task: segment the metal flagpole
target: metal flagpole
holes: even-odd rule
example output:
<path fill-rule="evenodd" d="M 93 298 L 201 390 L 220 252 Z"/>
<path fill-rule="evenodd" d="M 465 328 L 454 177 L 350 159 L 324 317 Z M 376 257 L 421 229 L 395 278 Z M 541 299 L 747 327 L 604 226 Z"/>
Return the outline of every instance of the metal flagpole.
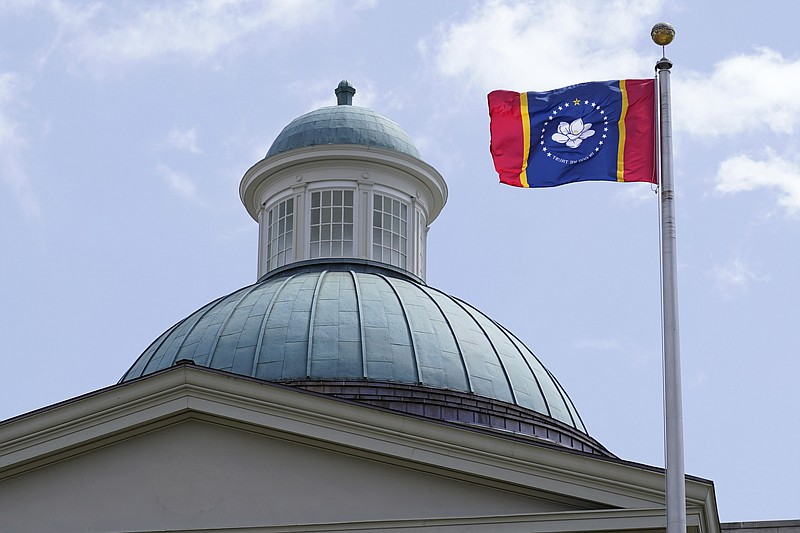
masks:
<path fill-rule="evenodd" d="M 660 171 L 661 246 L 664 395 L 666 497 L 667 533 L 686 533 L 685 477 L 680 355 L 678 310 L 676 243 L 670 97 L 670 70 L 673 63 L 664 56 L 664 47 L 673 41 L 675 30 L 671 25 L 659 22 L 651 31 L 651 37 L 655 43 L 662 46 L 662 57 L 656 64 L 658 84 Z"/>

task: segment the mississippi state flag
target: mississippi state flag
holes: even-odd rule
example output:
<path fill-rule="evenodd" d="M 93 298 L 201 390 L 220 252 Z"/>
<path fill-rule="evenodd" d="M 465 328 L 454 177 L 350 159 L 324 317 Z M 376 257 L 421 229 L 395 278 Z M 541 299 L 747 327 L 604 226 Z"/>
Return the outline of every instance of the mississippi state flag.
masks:
<path fill-rule="evenodd" d="M 655 84 L 652 78 L 583 83 L 545 92 L 516 92 L 501 90 L 491 92 L 488 96 L 491 138 L 491 154 L 502 183 L 520 187 L 549 187 L 580 181 L 657 182 L 655 161 Z"/>

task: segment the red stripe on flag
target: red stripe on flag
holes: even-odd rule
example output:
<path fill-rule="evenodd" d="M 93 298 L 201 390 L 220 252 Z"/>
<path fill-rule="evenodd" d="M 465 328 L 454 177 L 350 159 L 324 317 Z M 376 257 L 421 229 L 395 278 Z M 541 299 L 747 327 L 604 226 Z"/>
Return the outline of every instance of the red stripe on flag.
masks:
<path fill-rule="evenodd" d="M 524 138 L 522 120 L 520 109 L 520 93 L 509 91 L 499 90 L 489 93 L 488 98 L 490 121 L 490 131 L 491 135 L 490 148 L 496 170 L 500 177 L 501 182 L 510 185 L 522 187 L 520 176 L 523 168 L 524 146 Z"/>
<path fill-rule="evenodd" d="M 653 79 L 632 79 L 626 81 L 626 86 L 628 98 L 628 108 L 625 121 L 624 171 L 623 182 L 644 182 L 657 183 L 655 156 L 655 84 Z"/>

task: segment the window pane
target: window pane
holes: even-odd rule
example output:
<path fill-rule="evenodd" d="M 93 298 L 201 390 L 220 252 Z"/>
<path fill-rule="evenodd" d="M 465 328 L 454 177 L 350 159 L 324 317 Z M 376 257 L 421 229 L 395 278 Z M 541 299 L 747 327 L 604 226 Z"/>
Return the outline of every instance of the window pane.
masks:
<path fill-rule="evenodd" d="M 345 224 L 344 227 L 344 240 L 348 241 L 352 241 L 353 239 L 353 226 L 351 225 Z"/>
<path fill-rule="evenodd" d="M 342 227 L 340 224 L 335 224 L 333 225 L 332 226 L 332 239 L 335 241 L 341 241 L 342 239 L 343 234 Z"/>
<path fill-rule="evenodd" d="M 311 229 L 311 242 L 318 242 L 320 237 L 320 227 L 318 226 L 312 226 Z"/>
<path fill-rule="evenodd" d="M 322 206 L 330 206 L 331 204 L 331 191 L 324 191 L 321 193 L 322 197 Z"/>
<path fill-rule="evenodd" d="M 342 208 L 340 207 L 335 207 L 333 208 L 332 209 L 332 221 L 336 223 L 342 222 Z"/>
<path fill-rule="evenodd" d="M 353 254 L 353 243 L 351 242 L 347 242 L 347 241 L 343 243 L 343 256 L 352 256 Z"/>
<path fill-rule="evenodd" d="M 293 256 L 292 251 L 292 245 L 293 219 L 292 215 L 293 199 L 290 198 L 271 207 L 267 213 L 266 220 L 268 221 L 267 232 L 267 251 L 266 264 L 268 270 L 284 265 Z"/>
<path fill-rule="evenodd" d="M 344 209 L 344 222 L 348 223 L 352 223 L 353 221 L 353 207 L 349 207 Z"/>
<path fill-rule="evenodd" d="M 324 241 L 330 240 L 331 236 L 331 226 L 329 225 L 325 225 L 321 226 L 321 240 Z"/>
<path fill-rule="evenodd" d="M 311 212 L 311 224 L 319 224 L 320 222 L 320 210 L 318 209 L 312 209 Z"/>
<path fill-rule="evenodd" d="M 321 214 L 322 218 L 322 222 L 323 224 L 332 222 L 331 221 L 331 209 L 329 208 L 323 208 Z"/>
<path fill-rule="evenodd" d="M 344 205 L 349 206 L 353 206 L 353 191 L 349 190 L 348 191 L 344 191 Z"/>
<path fill-rule="evenodd" d="M 333 200 L 332 205 L 339 206 L 343 205 L 343 195 L 342 191 L 338 190 L 337 191 L 333 191 Z"/>
<path fill-rule="evenodd" d="M 316 192 L 312 193 L 312 208 L 319 207 L 320 205 L 321 198 L 321 194 L 319 192 Z"/>
<path fill-rule="evenodd" d="M 382 242 L 381 236 L 382 234 L 381 230 L 378 228 L 374 228 L 373 231 L 373 243 L 377 245 L 381 244 Z"/>

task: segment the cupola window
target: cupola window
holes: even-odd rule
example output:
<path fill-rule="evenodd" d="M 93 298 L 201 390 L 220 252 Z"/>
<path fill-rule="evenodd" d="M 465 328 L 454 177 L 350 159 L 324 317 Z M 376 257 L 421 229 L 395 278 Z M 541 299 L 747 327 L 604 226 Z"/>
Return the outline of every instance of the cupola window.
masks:
<path fill-rule="evenodd" d="M 373 259 L 406 269 L 408 248 L 408 205 L 394 198 L 376 193 L 373 199 L 374 204 L 373 211 L 373 234 L 372 253 Z"/>
<path fill-rule="evenodd" d="M 354 192 L 350 190 L 324 190 L 311 192 L 309 253 L 311 258 L 338 257 L 353 257 L 353 238 Z"/>
<path fill-rule="evenodd" d="M 292 197 L 272 207 L 267 214 L 267 269 L 270 270 L 284 265 L 294 260 L 293 247 L 294 201 Z"/>

